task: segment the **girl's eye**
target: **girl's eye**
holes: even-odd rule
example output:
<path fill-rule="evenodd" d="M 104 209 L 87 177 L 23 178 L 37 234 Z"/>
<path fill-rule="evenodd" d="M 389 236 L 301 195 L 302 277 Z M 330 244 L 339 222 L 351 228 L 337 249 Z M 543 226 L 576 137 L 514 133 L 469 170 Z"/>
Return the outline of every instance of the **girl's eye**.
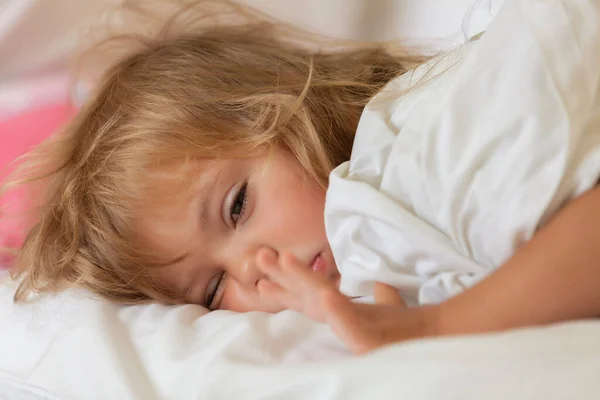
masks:
<path fill-rule="evenodd" d="M 230 218 L 234 226 L 236 225 L 243 215 L 245 208 L 247 198 L 246 194 L 247 184 L 243 186 L 235 197 L 231 205 L 230 210 Z"/>
<path fill-rule="evenodd" d="M 206 291 L 206 297 L 205 306 L 211 310 L 214 310 L 218 308 L 218 304 L 215 304 L 220 297 L 220 293 L 224 286 L 224 282 L 225 272 L 223 272 L 213 278 L 208 287 Z"/>

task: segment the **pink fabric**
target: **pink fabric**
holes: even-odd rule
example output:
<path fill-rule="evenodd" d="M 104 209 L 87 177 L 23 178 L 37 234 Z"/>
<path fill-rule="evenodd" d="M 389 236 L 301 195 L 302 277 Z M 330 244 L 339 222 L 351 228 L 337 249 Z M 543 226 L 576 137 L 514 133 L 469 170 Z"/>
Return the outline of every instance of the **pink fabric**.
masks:
<path fill-rule="evenodd" d="M 56 104 L 29 111 L 0 122 L 0 181 L 4 181 L 10 171 L 7 167 L 9 163 L 46 139 L 70 118 L 75 113 L 70 105 L 64 104 Z M 10 217 L 6 219 L 0 219 L 0 247 L 19 245 L 22 241 L 25 233 L 26 221 L 21 217 L 14 217 L 22 214 L 26 209 L 23 193 L 15 191 L 0 198 L 0 211 Z M 0 268 L 9 264 L 8 260 L 0 257 Z"/>

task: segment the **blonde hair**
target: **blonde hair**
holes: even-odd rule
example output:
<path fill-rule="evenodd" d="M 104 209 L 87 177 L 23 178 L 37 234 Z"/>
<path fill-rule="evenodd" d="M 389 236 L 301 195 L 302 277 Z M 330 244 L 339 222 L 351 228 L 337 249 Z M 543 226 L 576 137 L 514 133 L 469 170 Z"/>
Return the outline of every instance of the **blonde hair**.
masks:
<path fill-rule="evenodd" d="M 17 256 L 13 273 L 22 280 L 14 299 L 24 301 L 33 293 L 58 291 L 71 286 L 86 288 L 106 298 L 122 303 L 138 303 L 150 300 L 179 303 L 180 297 L 150 279 L 148 268 L 172 263 L 177 260 L 158 259 L 136 239 L 134 211 L 147 194 L 149 174 L 172 162 L 225 157 L 245 157 L 276 146 L 292 153 L 308 175 L 325 189 L 330 171 L 337 165 L 349 159 L 358 120 L 364 106 L 386 83 L 422 61 L 421 57 L 391 52 L 389 46 L 377 44 L 342 45 L 330 51 L 316 50 L 318 39 L 243 9 L 233 3 L 226 3 L 230 14 L 242 16 L 235 24 L 209 23 L 206 18 L 189 19 L 189 14 L 208 15 L 188 5 L 151 37 L 131 35 L 139 46 L 106 70 L 93 96 L 69 125 L 55 137 L 30 153 L 19 167 L 16 178 L 10 185 L 44 182 L 44 195 L 36 220 Z M 183 32 L 173 29 L 181 15 L 187 15 L 190 30 Z"/>

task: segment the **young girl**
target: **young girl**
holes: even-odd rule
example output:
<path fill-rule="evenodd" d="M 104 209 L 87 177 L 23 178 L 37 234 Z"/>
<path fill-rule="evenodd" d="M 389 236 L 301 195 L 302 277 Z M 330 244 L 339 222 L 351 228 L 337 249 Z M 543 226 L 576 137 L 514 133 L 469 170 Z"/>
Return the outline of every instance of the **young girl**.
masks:
<path fill-rule="evenodd" d="M 340 277 L 336 263 L 343 262 L 330 246 L 323 217 L 329 173 L 350 158 L 357 125 L 366 104 L 386 85 L 425 59 L 396 53 L 376 44 L 325 52 L 312 50 L 274 23 L 250 22 L 242 24 L 208 27 L 191 33 L 159 36 L 111 67 L 79 114 L 59 136 L 37 149 L 20 169 L 21 179 L 47 182 L 39 217 L 19 251 L 14 274 L 22 280 L 15 301 L 25 301 L 32 292 L 51 292 L 75 285 L 120 303 L 137 303 L 151 301 L 200 304 L 214 310 L 277 312 L 290 307 L 328 325 L 358 354 L 382 345 L 411 338 L 482 332 L 596 316 L 600 313 L 600 253 L 595 243 L 600 234 L 600 191 L 594 188 L 565 206 L 535 236 L 481 283 L 439 304 L 407 308 L 396 290 L 384 284 L 375 284 L 374 304 L 358 304 L 338 291 Z"/>

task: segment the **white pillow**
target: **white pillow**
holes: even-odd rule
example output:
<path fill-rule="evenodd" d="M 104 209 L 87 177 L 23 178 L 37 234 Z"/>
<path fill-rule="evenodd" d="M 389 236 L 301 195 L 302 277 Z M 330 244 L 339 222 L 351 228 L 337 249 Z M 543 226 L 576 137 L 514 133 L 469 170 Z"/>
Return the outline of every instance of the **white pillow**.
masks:
<path fill-rule="evenodd" d="M 313 323 L 293 312 L 270 315 L 260 313 L 236 314 L 218 311 L 207 315 L 200 306 L 165 307 L 160 305 L 121 307 L 93 299 L 85 293 L 72 291 L 33 305 L 12 306 L 14 283 L 0 283 L 0 399 L 35 400 L 226 399 L 347 400 L 403 398 L 414 400 L 464 399 L 561 400 L 576 395 L 577 400 L 600 399 L 600 388 L 596 380 L 600 374 L 600 322 L 582 322 L 547 328 L 476 337 L 408 342 L 388 347 L 364 357 L 349 357 L 324 326 Z"/>
<path fill-rule="evenodd" d="M 175 399 L 202 398 L 204 390 L 237 393 L 244 385 L 236 387 L 222 377 L 227 375 L 227 369 L 254 367 L 271 367 L 320 360 L 334 361 L 350 355 L 327 328 L 293 312 L 284 312 L 274 315 L 263 313 L 237 314 L 225 311 L 208 313 L 204 307 L 193 305 L 171 307 L 157 304 L 153 305 L 123 307 L 96 298 L 88 292 L 73 290 L 29 304 L 13 305 L 12 298 L 17 283 L 5 279 L 0 285 L 0 388 L 11 383 L 11 387 L 35 387 L 66 398 L 105 399 Z"/>

